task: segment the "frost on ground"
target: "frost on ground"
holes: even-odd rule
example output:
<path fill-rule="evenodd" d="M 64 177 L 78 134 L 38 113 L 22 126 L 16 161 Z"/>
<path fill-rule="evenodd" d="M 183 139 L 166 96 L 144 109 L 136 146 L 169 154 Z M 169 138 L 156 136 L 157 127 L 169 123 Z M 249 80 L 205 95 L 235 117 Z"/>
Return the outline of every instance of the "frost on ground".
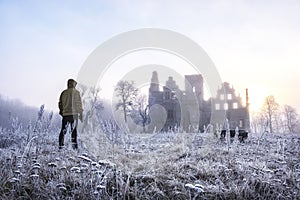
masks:
<path fill-rule="evenodd" d="M 150 135 L 143 134 L 137 135 L 118 132 L 93 134 L 89 133 L 80 135 L 81 144 L 79 152 L 72 150 L 70 143 L 70 135 L 66 135 L 66 148 L 58 152 L 57 140 L 59 131 L 43 131 L 35 132 L 29 129 L 19 129 L 13 132 L 0 128 L 0 152 L 1 156 L 0 165 L 0 191 L 1 199 L 300 199 L 300 135 L 283 135 L 275 134 L 251 135 L 245 143 L 239 143 L 236 139 L 233 143 L 227 142 L 221 142 L 211 134 L 203 133 L 158 133 Z"/>

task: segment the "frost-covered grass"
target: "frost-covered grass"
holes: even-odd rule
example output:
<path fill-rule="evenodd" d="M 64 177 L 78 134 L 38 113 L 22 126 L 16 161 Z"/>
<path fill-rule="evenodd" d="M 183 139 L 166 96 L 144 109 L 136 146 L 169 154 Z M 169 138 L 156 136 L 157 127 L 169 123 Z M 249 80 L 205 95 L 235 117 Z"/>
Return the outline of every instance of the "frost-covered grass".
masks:
<path fill-rule="evenodd" d="M 251 135 L 245 143 L 240 143 L 236 140 L 232 143 L 222 143 L 211 134 L 197 133 L 159 133 L 152 135 L 126 135 L 119 132 L 100 134 L 91 133 L 79 134 L 81 142 L 79 151 L 74 151 L 69 143 L 70 135 L 66 135 L 66 148 L 60 151 L 58 149 L 58 130 L 34 132 L 30 129 L 19 129 L 13 133 L 0 129 L 0 191 L 1 199 L 300 199 L 300 135 L 279 135 L 273 134 Z"/>

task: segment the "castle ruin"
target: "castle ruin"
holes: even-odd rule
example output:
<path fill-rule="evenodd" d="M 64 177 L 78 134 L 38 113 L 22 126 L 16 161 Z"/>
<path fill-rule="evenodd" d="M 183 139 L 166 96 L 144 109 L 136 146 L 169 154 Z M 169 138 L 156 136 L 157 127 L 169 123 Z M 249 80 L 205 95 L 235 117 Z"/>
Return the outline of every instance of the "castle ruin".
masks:
<path fill-rule="evenodd" d="M 229 83 L 225 82 L 217 92 L 217 96 L 209 99 L 210 100 L 204 100 L 204 83 L 202 75 L 198 74 L 194 75 L 185 75 L 185 90 L 181 91 L 173 78 L 169 77 L 161 91 L 159 85 L 158 74 L 155 70 L 152 74 L 151 82 L 149 90 L 149 97 L 148 102 L 150 107 L 157 104 L 163 107 L 166 112 L 166 121 L 163 128 L 163 131 L 169 131 L 174 129 L 180 127 L 186 132 L 193 131 L 203 131 L 204 127 L 210 123 L 211 119 L 211 113 L 214 112 L 214 115 L 223 115 L 224 122 L 220 122 L 220 126 L 224 126 L 225 120 L 228 119 L 229 128 L 232 129 L 238 128 L 248 130 L 250 126 L 249 114 L 248 91 L 246 91 L 246 106 L 243 106 L 241 97 L 236 95 L 233 87 L 230 87 Z"/>

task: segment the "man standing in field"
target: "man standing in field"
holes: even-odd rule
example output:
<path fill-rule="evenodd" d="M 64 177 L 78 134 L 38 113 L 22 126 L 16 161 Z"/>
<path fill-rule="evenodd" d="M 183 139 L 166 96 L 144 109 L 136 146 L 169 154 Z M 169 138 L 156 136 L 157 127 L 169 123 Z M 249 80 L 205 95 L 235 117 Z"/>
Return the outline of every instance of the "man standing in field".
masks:
<path fill-rule="evenodd" d="M 79 118 L 82 123 L 82 114 L 83 110 L 82 107 L 82 103 L 80 93 L 79 91 L 75 89 L 77 83 L 74 79 L 69 79 L 67 83 L 68 88 L 62 92 L 60 96 L 58 105 L 59 107 L 59 114 L 63 117 L 62 120 L 62 125 L 61 130 L 59 136 L 59 148 L 61 149 L 64 145 L 64 136 L 68 130 L 69 124 L 71 129 L 71 134 L 72 146 L 75 150 L 76 149 L 78 148 L 77 139 L 77 130 L 78 120 Z"/>

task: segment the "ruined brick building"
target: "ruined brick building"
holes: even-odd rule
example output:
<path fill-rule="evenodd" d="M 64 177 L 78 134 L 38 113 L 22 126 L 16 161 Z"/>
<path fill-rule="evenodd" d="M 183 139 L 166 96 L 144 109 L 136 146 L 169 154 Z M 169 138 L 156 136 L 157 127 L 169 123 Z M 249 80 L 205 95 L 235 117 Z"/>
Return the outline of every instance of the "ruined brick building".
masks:
<path fill-rule="evenodd" d="M 155 70 L 152 74 L 151 82 L 149 90 L 149 97 L 148 101 L 150 107 L 157 104 L 162 106 L 166 112 L 166 121 L 162 130 L 167 131 L 176 128 L 181 127 L 186 131 L 198 130 L 200 131 L 211 122 L 211 113 L 214 112 L 214 115 L 220 116 L 223 121 L 217 123 L 221 124 L 225 122 L 224 120 L 227 118 L 230 128 L 234 130 L 237 126 L 240 129 L 249 129 L 250 125 L 249 116 L 248 92 L 247 91 L 246 106 L 242 106 L 242 98 L 236 95 L 234 89 L 225 82 L 217 92 L 217 96 L 208 100 L 204 100 L 203 86 L 204 88 L 203 78 L 201 74 L 193 75 L 185 75 L 185 91 L 180 90 L 174 79 L 171 77 L 167 80 L 161 91 L 159 85 L 158 74 Z"/>

